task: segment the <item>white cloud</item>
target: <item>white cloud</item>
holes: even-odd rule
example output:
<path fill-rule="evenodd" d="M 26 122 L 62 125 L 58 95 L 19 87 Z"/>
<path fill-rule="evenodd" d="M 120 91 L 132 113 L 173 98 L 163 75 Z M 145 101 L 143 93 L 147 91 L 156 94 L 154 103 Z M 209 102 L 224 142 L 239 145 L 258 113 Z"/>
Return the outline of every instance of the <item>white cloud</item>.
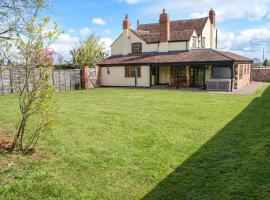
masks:
<path fill-rule="evenodd" d="M 100 18 L 93 18 L 92 21 L 93 24 L 102 25 L 106 25 L 106 21 Z"/>
<path fill-rule="evenodd" d="M 233 42 L 233 41 L 235 37 L 234 33 L 221 31 L 218 31 L 218 48 L 222 50 L 230 50 L 232 48 Z"/>
<path fill-rule="evenodd" d="M 85 36 L 89 34 L 90 33 L 90 29 L 86 27 L 81 29 L 80 29 L 79 33 L 80 31 L 80 35 Z"/>
<path fill-rule="evenodd" d="M 140 3 L 145 0 L 121 0 L 119 1 L 124 2 L 130 4 L 135 4 Z"/>
<path fill-rule="evenodd" d="M 71 36 L 70 34 L 64 33 L 62 34 L 60 34 L 56 40 L 48 47 L 53 50 L 60 55 L 67 59 L 70 57 L 70 50 L 78 45 L 79 45 L 80 39 L 79 37 Z M 113 42 L 111 38 L 109 37 L 101 37 L 100 39 L 100 43 L 109 53 L 110 51 L 110 47 Z"/>
<path fill-rule="evenodd" d="M 235 33 L 229 32 L 219 31 L 218 38 L 218 48 L 222 50 L 233 51 L 252 58 L 255 57 L 261 59 L 262 55 L 262 49 L 265 48 L 265 52 L 266 56 L 270 58 L 270 48 L 268 48 L 270 45 L 270 26 L 268 27 L 260 27 L 248 29 Z"/>
<path fill-rule="evenodd" d="M 208 16 L 208 12 L 194 12 L 190 14 L 189 17 L 190 18 L 200 18 Z"/>
<path fill-rule="evenodd" d="M 108 37 L 102 37 L 104 38 L 100 38 L 100 43 L 109 53 L 111 49 L 110 47 L 113 42 L 114 41 L 110 38 Z"/>
<path fill-rule="evenodd" d="M 74 37 L 66 33 L 62 33 L 64 34 L 60 34 L 56 40 L 48 47 L 54 50 L 54 51 L 66 58 L 69 56 L 69 51 L 74 47 L 79 44 L 79 39 L 78 37 Z"/>
<path fill-rule="evenodd" d="M 265 5 L 261 5 L 255 4 L 248 12 L 249 18 L 252 20 L 259 20 L 266 16 L 268 13 L 268 7 Z"/>
<path fill-rule="evenodd" d="M 204 17 L 208 15 L 208 11 L 212 8 L 216 11 L 217 17 L 217 21 L 223 21 L 237 19 L 242 19 L 246 20 L 255 21 L 259 20 L 269 15 L 269 0 L 245 1 L 247 0 L 234 0 L 233 2 L 228 0 L 227 1 L 221 0 L 198 0 L 194 1 L 186 0 L 161 0 L 156 3 L 149 6 L 145 6 L 141 14 L 144 16 L 147 15 L 156 15 L 161 12 L 163 8 L 166 8 L 172 16 L 178 18 L 182 18 L 188 16 L 191 18 L 198 17 Z"/>

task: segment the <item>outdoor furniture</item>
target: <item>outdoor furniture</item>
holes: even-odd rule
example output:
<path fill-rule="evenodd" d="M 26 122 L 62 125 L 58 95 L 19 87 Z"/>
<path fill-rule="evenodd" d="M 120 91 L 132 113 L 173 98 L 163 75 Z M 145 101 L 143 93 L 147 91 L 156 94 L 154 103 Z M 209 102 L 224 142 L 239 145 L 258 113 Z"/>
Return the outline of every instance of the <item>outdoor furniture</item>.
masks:
<path fill-rule="evenodd" d="M 171 77 L 170 86 L 173 87 L 178 88 L 176 89 L 180 88 L 184 88 L 188 87 L 188 83 L 187 78 L 186 76 L 180 76 L 182 77 L 177 76 L 175 77 Z"/>

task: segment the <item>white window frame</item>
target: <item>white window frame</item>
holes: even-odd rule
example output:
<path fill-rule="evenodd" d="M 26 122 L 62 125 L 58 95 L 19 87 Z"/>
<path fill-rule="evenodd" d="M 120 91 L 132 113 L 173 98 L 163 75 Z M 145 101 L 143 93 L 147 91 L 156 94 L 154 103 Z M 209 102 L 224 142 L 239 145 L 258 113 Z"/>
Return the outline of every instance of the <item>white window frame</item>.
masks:
<path fill-rule="evenodd" d="M 192 48 L 197 48 L 197 37 L 194 37 L 193 35 L 192 40 Z"/>

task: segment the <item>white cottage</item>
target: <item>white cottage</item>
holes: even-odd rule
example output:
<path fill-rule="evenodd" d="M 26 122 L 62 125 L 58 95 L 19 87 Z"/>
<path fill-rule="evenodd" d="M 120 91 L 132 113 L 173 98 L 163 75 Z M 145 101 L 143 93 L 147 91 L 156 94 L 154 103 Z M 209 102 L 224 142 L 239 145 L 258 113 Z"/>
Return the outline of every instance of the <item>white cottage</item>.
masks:
<path fill-rule="evenodd" d="M 167 85 L 171 87 L 195 87 L 212 90 L 222 90 L 231 91 L 249 84 L 250 82 L 251 60 L 242 56 L 233 53 L 220 51 L 216 50 L 217 44 L 216 13 L 212 8 L 209 12 L 209 16 L 204 18 L 183 20 L 171 21 L 165 8 L 160 16 L 159 23 L 145 24 L 141 24 L 137 23 L 137 29 L 131 29 L 131 23 L 127 15 L 123 22 L 123 32 L 111 46 L 111 56 L 100 63 L 100 70 L 99 74 L 101 86 L 122 86 L 151 87 L 159 85 Z"/>

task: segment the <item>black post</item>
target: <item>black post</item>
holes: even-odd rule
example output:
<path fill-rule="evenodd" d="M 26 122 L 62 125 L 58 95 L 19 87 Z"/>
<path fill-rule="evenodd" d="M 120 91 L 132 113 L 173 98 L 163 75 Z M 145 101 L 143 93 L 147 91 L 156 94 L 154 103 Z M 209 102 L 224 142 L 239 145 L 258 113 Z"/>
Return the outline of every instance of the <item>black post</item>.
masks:
<path fill-rule="evenodd" d="M 14 93 L 13 86 L 13 71 L 11 67 L 9 65 L 8 67 L 9 71 L 10 85 L 10 92 L 13 93 Z"/>
<path fill-rule="evenodd" d="M 135 67 L 135 87 L 137 87 L 137 67 Z"/>
<path fill-rule="evenodd" d="M 204 79 L 203 83 L 204 81 L 203 86 L 203 90 L 206 90 L 206 76 L 205 78 L 206 74 L 206 65 L 203 65 L 204 75 Z"/>
<path fill-rule="evenodd" d="M 158 82 L 158 86 L 160 84 L 159 75 L 160 77 L 160 73 L 159 69 L 160 71 L 160 66 L 155 67 L 158 69 L 156 69 L 158 74 L 157 76 Z"/>
<path fill-rule="evenodd" d="M 150 79 L 150 84 L 149 85 L 151 89 L 152 83 L 152 66 L 150 64 L 149 69 L 150 71 L 149 72 L 150 76 L 149 81 Z"/>

